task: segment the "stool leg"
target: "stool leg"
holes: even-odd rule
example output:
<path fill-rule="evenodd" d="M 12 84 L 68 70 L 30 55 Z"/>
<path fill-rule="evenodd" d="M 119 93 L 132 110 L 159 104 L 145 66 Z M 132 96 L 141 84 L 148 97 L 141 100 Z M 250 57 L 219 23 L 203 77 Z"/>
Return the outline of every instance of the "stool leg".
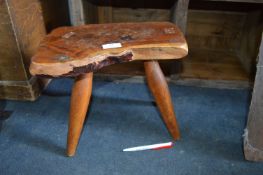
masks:
<path fill-rule="evenodd" d="M 156 61 L 145 61 L 144 64 L 145 71 L 148 85 L 155 99 L 159 109 L 161 113 L 161 115 L 165 123 L 167 128 L 174 139 L 176 140 L 180 138 L 180 134 L 178 125 L 177 124 L 175 113 L 173 108 L 173 104 L 171 98 L 167 83 L 158 62 Z"/>
<path fill-rule="evenodd" d="M 67 155 L 70 156 L 74 156 L 78 143 L 83 126 L 87 111 L 91 95 L 92 90 L 92 86 L 93 72 L 78 76 L 75 80 L 75 82 L 72 89 L 71 100 L 70 109 L 69 126 L 68 130 L 67 151 Z"/>

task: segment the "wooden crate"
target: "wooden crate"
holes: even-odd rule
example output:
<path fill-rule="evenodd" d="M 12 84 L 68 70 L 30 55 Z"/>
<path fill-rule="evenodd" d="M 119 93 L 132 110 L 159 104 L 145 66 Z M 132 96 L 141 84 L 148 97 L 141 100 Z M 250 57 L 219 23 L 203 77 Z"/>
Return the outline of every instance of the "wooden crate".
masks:
<path fill-rule="evenodd" d="M 182 73 L 182 78 L 202 79 L 209 80 L 222 80 L 242 82 L 251 82 L 253 81 L 255 66 L 255 61 L 257 56 L 260 40 L 260 30 L 262 30 L 262 25 L 260 17 L 261 13 L 260 11 L 245 12 L 240 12 L 201 10 L 190 10 L 188 17 L 187 39 L 189 44 L 189 50 L 190 50 L 188 58 L 184 62 L 184 70 Z"/>
<path fill-rule="evenodd" d="M 39 95 L 44 86 L 50 81 L 47 79 L 41 79 L 31 76 L 28 70 L 31 57 L 34 53 L 40 42 L 46 34 L 46 31 L 49 32 L 53 29 L 60 26 L 70 25 L 67 1 L 61 0 L 22 0 L 18 2 L 14 0 L 5 0 L 7 1 L 0 0 L 0 39 L 0 44 L 1 48 L 0 53 L 1 57 L 0 62 L 0 98 L 3 99 L 26 100 L 35 100 Z"/>
<path fill-rule="evenodd" d="M 0 62 L 0 99 L 7 99 L 33 100 L 39 95 L 40 85 L 38 80 L 34 77 L 29 74 L 28 67 L 30 63 L 30 59 L 33 54 L 38 46 L 40 41 L 45 35 L 45 29 L 42 17 L 41 9 L 40 4 L 38 0 L 25 0 L 21 1 L 11 0 L 3 1 L 5 0 L 0 0 L 0 43 L 0 53 L 1 57 Z"/>

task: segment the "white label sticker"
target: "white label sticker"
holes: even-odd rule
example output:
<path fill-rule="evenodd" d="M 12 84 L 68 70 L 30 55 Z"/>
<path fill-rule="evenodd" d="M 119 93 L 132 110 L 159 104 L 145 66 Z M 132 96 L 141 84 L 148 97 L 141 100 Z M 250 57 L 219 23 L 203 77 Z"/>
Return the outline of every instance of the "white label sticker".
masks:
<path fill-rule="evenodd" d="M 121 43 L 108 43 L 110 44 L 105 44 L 101 46 L 103 47 L 101 48 L 106 49 L 118 48 L 122 47 Z"/>

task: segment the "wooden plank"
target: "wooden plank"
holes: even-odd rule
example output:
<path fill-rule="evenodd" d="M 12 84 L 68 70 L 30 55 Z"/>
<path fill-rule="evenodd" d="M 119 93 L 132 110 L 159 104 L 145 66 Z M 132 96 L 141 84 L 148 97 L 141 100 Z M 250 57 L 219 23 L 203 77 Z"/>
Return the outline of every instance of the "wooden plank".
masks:
<path fill-rule="evenodd" d="M 262 37 L 260 49 L 259 54 L 259 62 L 258 60 L 257 70 L 252 98 L 249 114 L 248 116 L 247 127 L 245 134 L 244 141 L 244 150 L 245 156 L 247 160 L 256 161 L 263 161 L 263 138 L 262 140 L 263 132 L 263 107 L 262 109 L 263 103 L 263 93 L 262 89 L 263 85 L 263 37 Z"/>
<path fill-rule="evenodd" d="M 250 12 L 246 14 L 246 19 L 244 22 L 244 26 L 241 31 L 241 37 L 238 44 L 238 48 L 236 50 L 236 54 L 238 55 L 239 59 L 247 73 L 254 77 L 255 71 L 254 69 L 257 56 L 258 56 L 258 50 L 260 43 L 261 37 L 261 33 L 263 29 L 263 19 L 262 17 L 263 13 L 259 11 L 253 11 L 255 12 Z"/>
<path fill-rule="evenodd" d="M 191 35 L 187 35 L 187 40 L 189 44 L 189 48 L 192 49 L 196 49 L 198 48 L 202 50 L 212 50 L 225 52 L 229 52 L 233 53 L 237 51 L 239 44 L 240 41 L 234 38 L 229 37 L 229 38 L 218 36 L 208 36 L 210 35 L 205 36 Z"/>
<path fill-rule="evenodd" d="M 251 88 L 253 83 L 247 81 L 233 80 L 224 80 L 208 79 L 190 78 L 183 78 L 183 77 L 178 80 L 172 80 L 170 81 L 178 85 L 190 86 L 201 87 L 211 88 L 224 89 L 246 89 Z"/>
<path fill-rule="evenodd" d="M 238 57 L 235 54 L 227 52 L 222 52 L 210 50 L 195 49 L 195 50 L 192 49 L 188 56 L 186 58 L 183 62 L 183 72 L 180 74 L 181 78 L 185 79 L 189 79 L 212 80 L 228 80 L 249 82 L 249 76 L 243 68 L 239 61 Z"/>
<path fill-rule="evenodd" d="M 90 2 L 91 1 L 86 0 L 82 1 L 83 3 L 84 16 L 85 20 L 85 24 L 91 24 L 98 23 L 98 7 Z"/>
<path fill-rule="evenodd" d="M 184 37 L 177 27 L 177 26 L 169 22 L 147 22 L 143 23 L 123 23 L 101 24 L 94 24 L 82 26 L 70 27 L 62 27 L 56 29 L 48 35 L 42 43 L 32 60 L 30 68 L 30 72 L 34 75 L 65 76 L 74 76 L 81 73 L 94 71 L 108 65 L 116 63 L 137 60 L 150 60 L 179 59 L 187 55 L 188 50 L 186 42 Z M 108 44 L 117 42 L 118 46 L 110 48 L 103 48 Z"/>
<path fill-rule="evenodd" d="M 70 24 L 69 9 L 67 0 L 43 0 L 41 2 L 42 12 L 43 10 L 43 16 L 47 32 L 49 33 L 51 30 L 60 26 L 69 26 Z"/>
<path fill-rule="evenodd" d="M 142 8 L 138 8 L 134 9 L 130 8 L 114 8 L 113 6 L 113 14 L 112 19 L 113 17 L 113 22 L 138 22 L 157 21 L 169 21 L 170 13 L 170 11 L 166 9 L 152 9 L 146 8 L 148 9 Z"/>
<path fill-rule="evenodd" d="M 22 57 L 26 72 L 28 77 L 31 77 L 28 68 L 31 61 L 31 58 L 36 51 L 40 43 L 40 42 L 44 37 L 46 33 L 43 19 L 41 6 L 39 1 L 37 0 L 25 0 L 17 2 L 16 0 L 8 0 L 8 4 L 10 12 L 10 16 L 13 24 L 13 29 L 15 33 L 16 37 L 18 43 L 21 56 Z"/>
<path fill-rule="evenodd" d="M 205 10 L 189 10 L 187 26 L 187 40 L 189 44 L 189 48 L 194 49 L 194 48 L 214 50 L 221 51 L 226 52 L 224 51 L 234 52 L 239 49 L 240 41 L 242 38 L 242 29 L 244 28 L 246 17 L 246 13 L 234 12 L 228 12 Z"/>
<path fill-rule="evenodd" d="M 172 11 L 171 14 L 171 21 L 175 23 L 181 30 L 184 34 L 186 31 L 186 27 L 187 29 L 186 23 L 187 25 L 187 20 L 188 10 L 189 0 L 177 0 L 171 10 Z"/>
<path fill-rule="evenodd" d="M 242 34 L 241 33 L 240 29 L 242 29 L 244 25 L 246 18 L 246 13 L 242 12 L 228 12 L 224 11 L 208 10 L 189 10 L 188 16 L 187 27 L 187 33 L 188 35 L 209 36 L 218 36 L 225 37 L 238 38 L 238 36 Z"/>
<path fill-rule="evenodd" d="M 21 1 L 11 0 L 5 0 L 0 2 L 0 39 L 0 46 L 1 48 L 0 53 L 1 57 L 0 62 L 0 98 L 10 99 L 31 100 L 35 99 L 38 96 L 40 89 L 37 81 L 31 81 L 32 78 L 28 70 L 29 65 L 31 56 L 33 55 L 40 42 L 43 38 L 45 34 L 45 28 L 42 16 L 42 12 L 39 0 L 25 0 Z"/>
<path fill-rule="evenodd" d="M 86 24 L 85 23 L 85 21 L 83 8 L 83 4 L 82 0 L 68 0 L 70 16 L 71 24 L 75 26 L 80 25 Z"/>
<path fill-rule="evenodd" d="M 204 0 L 206 1 L 210 1 L 225 2 L 240 2 L 243 3 L 241 2 L 246 3 L 263 3 L 263 1 L 261 0 Z"/>
<path fill-rule="evenodd" d="M 186 34 L 187 25 L 187 21 L 188 11 L 189 0 L 175 0 L 175 2 L 173 6 L 170 11 L 171 11 L 171 15 L 170 20 L 178 26 L 181 31 L 185 34 Z M 174 61 L 171 63 L 171 67 L 170 70 L 172 79 L 178 79 L 179 77 L 179 73 L 181 73 L 183 69 L 182 66 L 182 61 L 180 60 L 178 61 Z"/>
<path fill-rule="evenodd" d="M 0 62 L 0 72 L 1 78 L 0 76 L 1 81 L 26 81 L 27 79 L 27 74 L 23 65 L 23 58 L 22 58 L 19 46 L 16 42 L 16 36 L 13 27 L 12 21 L 10 16 L 10 12 L 8 9 L 8 5 L 6 1 L 4 1 L 4 2 L 0 4 L 0 38 L 0 48 L 1 46 L 0 53 L 1 57 Z M 12 73 L 14 72 L 19 72 L 16 74 Z"/>
<path fill-rule="evenodd" d="M 99 6 L 98 9 L 98 19 L 99 23 L 112 23 L 113 21 L 113 14 L 112 7 L 110 6 Z"/>
<path fill-rule="evenodd" d="M 48 80 L 46 83 L 44 79 L 38 79 L 35 77 L 31 77 L 29 80 L 25 81 L 0 81 L 0 99 L 17 100 L 23 100 L 34 101 L 40 95 L 41 91 L 48 83 Z"/>

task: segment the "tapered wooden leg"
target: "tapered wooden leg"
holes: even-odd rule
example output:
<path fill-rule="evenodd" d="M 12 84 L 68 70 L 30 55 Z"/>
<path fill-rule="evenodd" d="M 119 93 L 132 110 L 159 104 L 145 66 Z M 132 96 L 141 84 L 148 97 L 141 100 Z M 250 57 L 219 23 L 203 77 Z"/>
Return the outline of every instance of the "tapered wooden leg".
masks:
<path fill-rule="evenodd" d="M 68 130 L 67 151 L 67 155 L 70 156 L 74 156 L 78 143 L 83 126 L 87 111 L 91 95 L 92 89 L 92 85 L 93 73 L 86 73 L 88 74 L 81 75 L 76 78 L 72 89 L 71 100 L 70 109 L 69 126 Z"/>
<path fill-rule="evenodd" d="M 144 64 L 147 80 L 148 85 L 155 99 L 162 116 L 167 128 L 174 139 L 176 140 L 180 138 L 180 134 L 178 125 L 177 124 L 175 113 L 173 108 L 173 104 L 171 98 L 167 83 L 158 62 L 156 61 L 145 61 Z"/>

